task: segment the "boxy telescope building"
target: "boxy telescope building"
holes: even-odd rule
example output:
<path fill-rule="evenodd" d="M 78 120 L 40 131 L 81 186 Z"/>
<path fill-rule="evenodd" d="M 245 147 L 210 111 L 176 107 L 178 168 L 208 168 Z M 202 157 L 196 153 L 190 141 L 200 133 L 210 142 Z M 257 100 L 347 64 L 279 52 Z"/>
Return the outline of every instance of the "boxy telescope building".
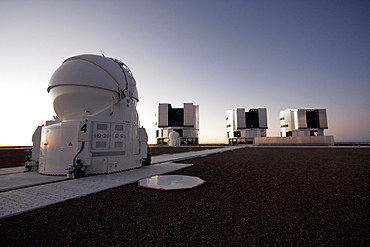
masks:
<path fill-rule="evenodd" d="M 324 130 L 329 128 L 328 127 L 326 109 L 311 109 L 288 109 L 280 111 L 280 137 L 257 137 L 253 140 L 255 145 L 284 145 L 288 146 L 301 145 L 309 145 L 313 146 L 322 145 L 334 145 L 334 136 L 324 136 Z"/>
<path fill-rule="evenodd" d="M 199 132 L 199 106 L 192 103 L 184 103 L 184 108 L 173 108 L 171 104 L 165 103 L 160 103 L 158 107 L 158 128 L 156 135 L 157 144 L 167 144 L 172 146 L 199 144 L 198 130 Z"/>
<path fill-rule="evenodd" d="M 328 129 L 326 109 L 287 109 L 280 112 L 280 133 L 281 137 L 286 137 L 309 136 L 324 136 L 324 130 Z"/>
<path fill-rule="evenodd" d="M 266 108 L 260 108 L 250 109 L 247 113 L 244 108 L 234 108 L 227 111 L 226 124 L 228 144 L 253 143 L 255 137 L 266 137 L 267 123 L 267 113 Z"/>

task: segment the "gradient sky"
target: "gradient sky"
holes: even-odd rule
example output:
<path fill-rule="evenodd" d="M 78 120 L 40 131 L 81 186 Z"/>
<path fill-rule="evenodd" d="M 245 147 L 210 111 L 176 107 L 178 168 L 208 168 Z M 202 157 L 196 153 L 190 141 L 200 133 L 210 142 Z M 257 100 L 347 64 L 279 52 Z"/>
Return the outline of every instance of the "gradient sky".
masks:
<path fill-rule="evenodd" d="M 225 117 L 228 109 L 239 107 L 247 108 L 266 107 L 268 116 L 268 136 L 279 136 L 279 111 L 291 108 L 326 108 L 329 128 L 324 135 L 334 135 L 335 141 L 370 141 L 370 1 L 274 1 L 225 1 L 190 0 L 184 1 L 125 0 L 113 1 L 35 1 L 1 0 L 0 5 L 0 119 L 0 145 L 30 145 L 34 129 L 55 115 L 46 87 L 52 74 L 66 58 L 80 54 L 98 54 L 103 49 L 105 56 L 119 58 L 130 67 L 137 81 L 140 98 L 138 109 L 142 125 L 148 130 L 150 144 L 155 142 L 156 116 L 158 103 L 171 103 L 173 107 L 181 107 L 185 101 L 200 105 L 200 143 L 226 143 Z"/>

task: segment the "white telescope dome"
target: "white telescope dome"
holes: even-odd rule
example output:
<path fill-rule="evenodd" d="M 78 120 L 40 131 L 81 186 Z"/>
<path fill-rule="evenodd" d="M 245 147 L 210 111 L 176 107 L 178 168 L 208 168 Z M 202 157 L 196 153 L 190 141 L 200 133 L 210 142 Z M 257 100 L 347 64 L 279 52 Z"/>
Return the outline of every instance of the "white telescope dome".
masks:
<path fill-rule="evenodd" d="M 54 73 L 49 81 L 48 90 L 52 99 L 55 112 L 61 120 L 76 120 L 88 113 L 93 114 L 109 107 L 114 103 L 118 102 L 124 98 L 129 98 L 136 103 L 139 99 L 135 80 L 129 68 L 123 63 L 116 59 L 95 55 L 79 55 L 66 59 Z"/>
<path fill-rule="evenodd" d="M 177 131 L 173 131 L 169 134 L 169 138 L 171 139 L 175 139 L 179 138 L 180 135 L 179 134 Z"/>
<path fill-rule="evenodd" d="M 180 134 L 176 131 L 172 131 L 169 135 L 169 143 L 168 141 L 169 146 L 179 146 L 180 144 Z"/>

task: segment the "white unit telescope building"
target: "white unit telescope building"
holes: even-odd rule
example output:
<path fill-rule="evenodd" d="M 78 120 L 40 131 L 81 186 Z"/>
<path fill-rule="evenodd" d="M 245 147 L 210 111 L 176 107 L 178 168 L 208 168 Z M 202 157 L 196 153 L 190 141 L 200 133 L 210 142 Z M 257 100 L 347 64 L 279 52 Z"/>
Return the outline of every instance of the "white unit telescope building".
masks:
<path fill-rule="evenodd" d="M 199 144 L 198 130 L 199 132 L 199 106 L 192 103 L 184 103 L 184 108 L 172 108 L 171 104 L 165 103 L 160 103 L 158 107 L 158 129 L 156 133 L 157 144 L 167 144 L 171 146 Z"/>
<path fill-rule="evenodd" d="M 326 109 L 287 109 L 280 112 L 280 137 L 288 137 L 311 136 L 324 136 L 324 130 L 328 129 Z"/>
<path fill-rule="evenodd" d="M 287 109 L 280 112 L 280 137 L 257 137 L 253 140 L 255 145 L 264 145 L 271 146 L 275 145 L 280 146 L 328 146 L 334 145 L 334 136 L 324 136 L 324 130 L 328 129 L 326 109 L 310 109 Z"/>
<path fill-rule="evenodd" d="M 266 130 L 268 129 L 267 120 L 267 112 L 266 108 L 255 108 L 251 109 L 247 112 L 245 112 L 245 108 L 234 108 L 227 111 L 226 124 L 228 144 L 249 143 L 253 143 L 255 137 L 266 137 Z"/>

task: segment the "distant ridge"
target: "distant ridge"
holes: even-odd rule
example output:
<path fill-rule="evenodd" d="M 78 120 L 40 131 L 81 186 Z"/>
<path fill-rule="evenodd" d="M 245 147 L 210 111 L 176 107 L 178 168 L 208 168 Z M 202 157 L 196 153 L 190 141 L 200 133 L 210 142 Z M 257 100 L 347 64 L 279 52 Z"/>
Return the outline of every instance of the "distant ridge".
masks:
<path fill-rule="evenodd" d="M 369 142 L 363 141 L 361 142 L 335 142 L 334 145 L 337 146 L 359 146 L 357 145 L 364 146 L 370 146 L 370 140 Z"/>

